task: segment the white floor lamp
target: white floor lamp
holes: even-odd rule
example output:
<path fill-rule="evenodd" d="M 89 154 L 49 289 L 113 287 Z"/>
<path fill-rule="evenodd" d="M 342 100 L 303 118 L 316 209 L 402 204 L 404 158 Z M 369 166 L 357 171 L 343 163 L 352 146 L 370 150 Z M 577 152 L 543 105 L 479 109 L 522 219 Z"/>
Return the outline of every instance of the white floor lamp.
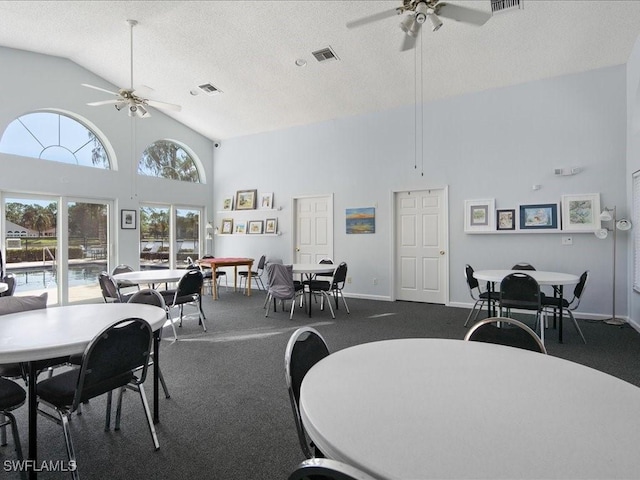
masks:
<path fill-rule="evenodd" d="M 630 220 L 623 218 L 618 220 L 616 213 L 616 206 L 612 208 L 604 208 L 600 215 L 600 220 L 604 222 L 612 222 L 611 228 L 604 228 L 596 231 L 595 234 L 599 239 L 603 239 L 607 238 L 609 230 L 613 232 L 613 274 L 612 283 L 613 287 L 612 294 L 612 317 L 603 321 L 606 323 L 612 325 L 622 325 L 626 323 L 625 319 L 617 318 L 615 313 L 616 305 L 616 236 L 617 230 L 628 231 L 632 225 Z"/>

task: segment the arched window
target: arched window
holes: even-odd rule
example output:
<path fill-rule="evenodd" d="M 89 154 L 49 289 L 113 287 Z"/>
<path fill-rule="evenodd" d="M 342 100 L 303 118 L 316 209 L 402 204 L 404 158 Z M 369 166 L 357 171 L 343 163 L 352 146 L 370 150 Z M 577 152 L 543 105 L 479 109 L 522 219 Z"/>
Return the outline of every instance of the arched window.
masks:
<path fill-rule="evenodd" d="M 200 173 L 193 155 L 187 152 L 186 148 L 170 140 L 159 140 L 150 145 L 143 153 L 138 166 L 138 174 L 195 183 L 201 183 Z"/>
<path fill-rule="evenodd" d="M 75 119 L 58 112 L 43 111 L 26 114 L 12 121 L 5 130 L 0 141 L 0 152 L 28 157 L 77 165 L 108 169 L 112 168 L 104 145 L 98 137 L 89 127 Z"/>

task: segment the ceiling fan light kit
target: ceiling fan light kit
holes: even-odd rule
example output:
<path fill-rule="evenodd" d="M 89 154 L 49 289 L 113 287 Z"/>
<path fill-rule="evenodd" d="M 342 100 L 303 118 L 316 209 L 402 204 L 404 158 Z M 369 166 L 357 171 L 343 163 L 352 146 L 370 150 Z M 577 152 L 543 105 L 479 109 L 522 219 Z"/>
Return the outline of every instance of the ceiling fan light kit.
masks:
<path fill-rule="evenodd" d="M 180 111 L 181 107 L 178 105 L 147 99 L 135 94 L 135 90 L 133 84 L 133 28 L 138 24 L 138 20 L 128 19 L 126 21 L 130 29 L 130 88 L 120 88 L 116 93 L 99 87 L 87 84 L 81 84 L 83 86 L 116 96 L 116 99 L 88 103 L 89 106 L 113 105 L 117 111 L 121 111 L 122 109 L 126 108 L 129 117 L 146 118 L 150 117 L 151 115 L 147 107 L 151 107 L 176 111 Z"/>

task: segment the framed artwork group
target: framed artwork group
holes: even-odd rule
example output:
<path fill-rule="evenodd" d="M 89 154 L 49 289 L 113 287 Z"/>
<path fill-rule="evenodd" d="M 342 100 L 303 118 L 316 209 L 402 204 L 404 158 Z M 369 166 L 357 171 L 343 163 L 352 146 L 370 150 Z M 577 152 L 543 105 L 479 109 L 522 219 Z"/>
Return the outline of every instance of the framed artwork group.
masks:
<path fill-rule="evenodd" d="M 222 198 L 222 206 L 223 216 L 219 232 L 224 235 L 239 234 L 259 235 L 263 234 L 270 235 L 278 235 L 278 223 L 277 218 L 263 218 L 259 220 L 247 220 L 231 218 L 232 212 L 258 210 L 275 210 L 274 205 L 274 192 L 264 192 L 259 194 L 257 189 L 236 190 L 235 195 L 228 195 Z"/>
<path fill-rule="evenodd" d="M 519 204 L 517 208 L 495 209 L 495 199 L 465 200 L 464 221 L 464 232 L 471 233 L 524 230 L 530 231 L 594 232 L 600 228 L 600 194 L 578 194 L 562 195 L 561 203 Z"/>

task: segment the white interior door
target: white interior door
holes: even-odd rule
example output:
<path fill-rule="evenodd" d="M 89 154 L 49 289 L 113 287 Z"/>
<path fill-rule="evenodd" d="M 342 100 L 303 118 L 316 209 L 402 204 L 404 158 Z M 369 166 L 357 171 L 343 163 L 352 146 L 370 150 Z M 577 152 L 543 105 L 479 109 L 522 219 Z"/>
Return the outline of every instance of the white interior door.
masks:
<path fill-rule="evenodd" d="M 333 195 L 324 196 L 302 197 L 294 198 L 294 208 L 295 216 L 294 223 L 295 227 L 294 250 L 293 258 L 295 263 L 317 263 L 323 258 L 333 258 Z"/>
<path fill-rule="evenodd" d="M 396 243 L 395 268 L 395 294 L 397 300 L 402 300 L 446 304 L 448 275 L 447 268 L 447 246 L 445 189 L 432 189 L 432 190 L 400 192 L 395 194 Z"/>

